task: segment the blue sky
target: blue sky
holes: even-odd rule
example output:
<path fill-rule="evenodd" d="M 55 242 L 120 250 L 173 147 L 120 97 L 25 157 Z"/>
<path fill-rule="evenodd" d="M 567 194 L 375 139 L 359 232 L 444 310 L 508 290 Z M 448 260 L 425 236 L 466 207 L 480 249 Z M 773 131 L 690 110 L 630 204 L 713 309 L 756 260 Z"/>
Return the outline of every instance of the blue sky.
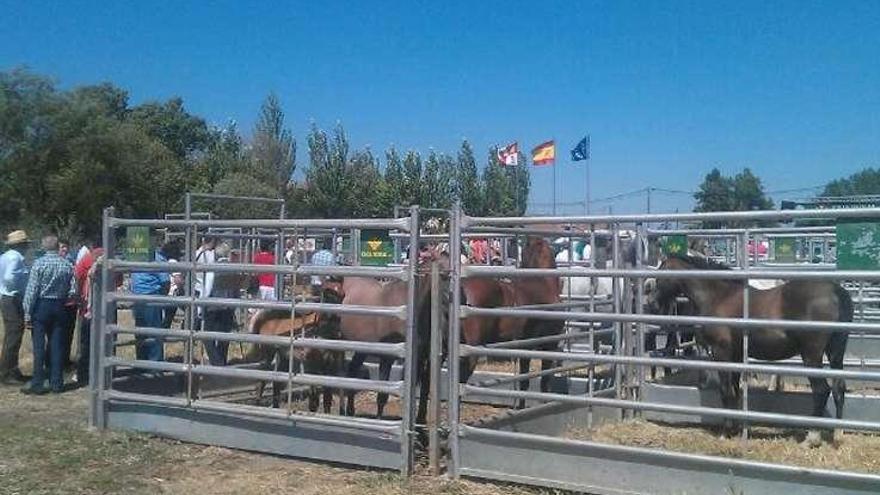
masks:
<path fill-rule="evenodd" d="M 592 134 L 592 196 L 597 199 L 646 187 L 691 191 L 713 165 L 731 174 L 748 165 L 761 177 L 770 191 L 811 187 L 867 166 L 880 166 L 880 2 L 700 2 L 270 2 L 4 2 L 0 27 L 0 70 L 23 64 L 56 78 L 63 87 L 109 80 L 129 90 L 134 103 L 180 95 L 190 110 L 219 125 L 232 118 L 247 132 L 252 128 L 257 108 L 269 90 L 279 94 L 300 147 L 300 164 L 304 163 L 304 135 L 311 121 L 327 129 L 341 120 L 354 146 L 383 150 L 392 143 L 403 149 L 455 151 L 464 137 L 471 141 L 482 161 L 491 145 L 517 140 L 524 149 L 556 137 L 561 158 L 586 133 Z M 584 197 L 584 169 L 565 160 L 557 164 L 558 202 L 580 201 Z M 552 170 L 533 169 L 533 202 L 550 202 Z M 691 208 L 687 195 L 657 192 L 652 199 L 654 211 Z M 619 212 L 645 209 L 643 195 L 594 206 Z M 801 190 L 775 197 L 809 195 Z"/>

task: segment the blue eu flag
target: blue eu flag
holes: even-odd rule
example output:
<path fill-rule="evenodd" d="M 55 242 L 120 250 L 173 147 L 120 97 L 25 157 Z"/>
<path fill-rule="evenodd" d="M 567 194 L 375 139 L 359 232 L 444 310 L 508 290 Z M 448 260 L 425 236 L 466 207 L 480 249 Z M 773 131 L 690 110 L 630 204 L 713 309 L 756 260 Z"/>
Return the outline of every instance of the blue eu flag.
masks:
<path fill-rule="evenodd" d="M 581 161 L 586 160 L 590 158 L 590 138 L 591 137 L 587 136 L 578 143 L 575 148 L 571 150 L 571 161 Z"/>

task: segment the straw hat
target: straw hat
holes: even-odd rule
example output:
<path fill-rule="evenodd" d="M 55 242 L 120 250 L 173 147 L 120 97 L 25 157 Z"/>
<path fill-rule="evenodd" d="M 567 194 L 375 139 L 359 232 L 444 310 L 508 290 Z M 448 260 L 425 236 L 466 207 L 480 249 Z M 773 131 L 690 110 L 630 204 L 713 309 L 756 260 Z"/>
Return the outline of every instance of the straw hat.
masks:
<path fill-rule="evenodd" d="M 11 232 L 7 235 L 6 244 L 9 245 L 16 245 L 28 242 L 29 240 L 25 231 L 23 230 L 16 230 Z"/>

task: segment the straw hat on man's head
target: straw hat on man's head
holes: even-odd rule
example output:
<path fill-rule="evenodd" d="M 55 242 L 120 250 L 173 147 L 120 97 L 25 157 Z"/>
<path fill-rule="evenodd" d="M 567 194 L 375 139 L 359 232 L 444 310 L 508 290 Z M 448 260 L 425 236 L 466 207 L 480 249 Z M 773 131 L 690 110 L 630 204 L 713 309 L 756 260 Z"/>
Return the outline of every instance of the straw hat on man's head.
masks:
<path fill-rule="evenodd" d="M 16 230 L 8 233 L 6 240 L 6 244 L 10 246 L 22 244 L 27 243 L 29 240 L 27 234 L 24 230 Z"/>

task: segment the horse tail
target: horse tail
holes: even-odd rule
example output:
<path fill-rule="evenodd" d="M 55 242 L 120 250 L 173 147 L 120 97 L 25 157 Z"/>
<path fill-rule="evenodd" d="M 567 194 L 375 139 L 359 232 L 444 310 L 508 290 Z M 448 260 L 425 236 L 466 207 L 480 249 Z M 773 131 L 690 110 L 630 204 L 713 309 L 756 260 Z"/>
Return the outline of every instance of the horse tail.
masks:
<path fill-rule="evenodd" d="M 826 351 L 832 369 L 843 369 L 844 356 L 848 340 L 849 331 L 839 331 L 832 333 L 827 346 Z M 835 293 L 838 300 L 839 309 L 838 322 L 853 322 L 854 308 L 852 298 L 848 291 L 839 285 L 835 285 Z"/>
<path fill-rule="evenodd" d="M 248 326 L 248 332 L 252 334 L 258 333 L 264 322 L 266 310 L 262 309 L 255 312 L 251 318 L 250 318 Z"/>

